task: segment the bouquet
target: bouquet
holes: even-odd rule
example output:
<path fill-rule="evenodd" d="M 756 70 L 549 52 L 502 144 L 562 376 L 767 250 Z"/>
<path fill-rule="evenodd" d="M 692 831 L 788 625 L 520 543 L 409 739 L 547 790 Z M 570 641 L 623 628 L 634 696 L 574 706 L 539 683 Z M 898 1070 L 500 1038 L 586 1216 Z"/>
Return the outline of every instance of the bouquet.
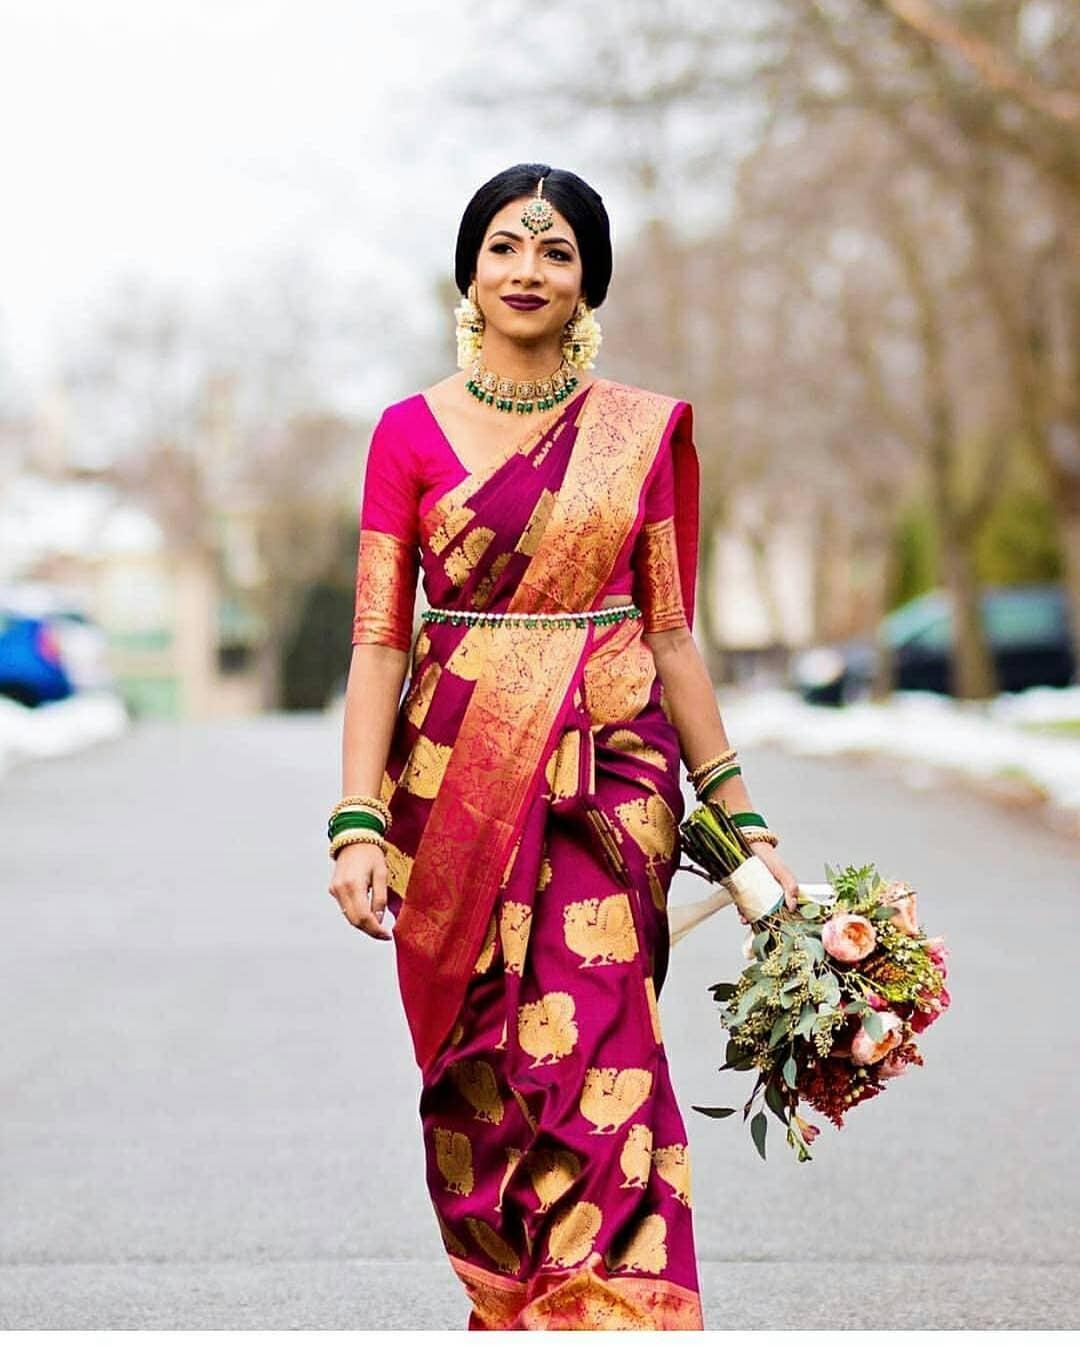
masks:
<path fill-rule="evenodd" d="M 829 887 L 799 887 L 800 901 L 792 911 L 783 904 L 783 889 L 755 854 L 720 802 L 705 802 L 679 828 L 685 852 L 705 869 L 700 874 L 731 889 L 728 901 L 706 901 L 714 907 L 733 900 L 752 926 L 743 950 L 749 963 L 737 983 L 717 983 L 708 990 L 721 1005 L 720 1020 L 729 1033 L 723 1070 L 757 1071 L 756 1081 L 742 1112 L 745 1121 L 765 1088 L 750 1124 L 751 1138 L 764 1160 L 768 1108 L 786 1127 L 786 1139 L 800 1162 L 811 1160 L 810 1145 L 821 1130 L 797 1112 L 805 1103 L 840 1128 L 849 1109 L 883 1091 L 886 1082 L 923 1061 L 915 1038 L 950 1005 L 944 938 L 929 938 L 916 921 L 916 893 L 901 881 L 884 882 L 872 864 L 826 870 Z M 749 864 L 757 861 L 780 895 L 774 904 L 762 897 L 764 884 Z M 692 1107 L 713 1119 L 731 1116 L 735 1107 Z"/>

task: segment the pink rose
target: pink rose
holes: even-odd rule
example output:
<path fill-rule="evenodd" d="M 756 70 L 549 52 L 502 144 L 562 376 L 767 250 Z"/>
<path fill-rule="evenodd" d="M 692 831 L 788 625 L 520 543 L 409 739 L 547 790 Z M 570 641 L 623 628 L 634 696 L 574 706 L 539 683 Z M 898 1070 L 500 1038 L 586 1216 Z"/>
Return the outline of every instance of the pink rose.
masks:
<path fill-rule="evenodd" d="M 823 926 L 821 937 L 825 950 L 833 958 L 846 963 L 854 963 L 861 960 L 873 950 L 876 944 L 873 926 L 869 920 L 863 916 L 841 910 L 835 912 Z"/>
<path fill-rule="evenodd" d="M 907 1071 L 909 1064 L 906 1059 L 899 1059 L 891 1052 L 880 1061 L 878 1072 L 878 1076 L 885 1079 L 899 1076 Z"/>
<path fill-rule="evenodd" d="M 918 934 L 919 928 L 916 916 L 916 892 L 902 881 L 894 881 L 885 887 L 878 897 L 881 903 L 893 906 L 898 910 L 891 917 L 891 921 L 905 934 L 914 936 Z"/>
<path fill-rule="evenodd" d="M 885 1010 L 889 1005 L 886 999 L 873 992 L 869 992 L 865 994 L 865 999 L 874 1010 Z"/>
<path fill-rule="evenodd" d="M 862 1025 L 857 1030 L 852 1042 L 852 1062 L 865 1065 L 874 1063 L 883 1058 L 902 1042 L 903 1034 L 903 1021 L 893 1012 L 880 1012 L 877 1016 L 882 1025 L 882 1035 L 876 1041 Z"/>
<path fill-rule="evenodd" d="M 924 943 L 924 948 L 932 962 L 936 965 L 943 975 L 947 975 L 946 957 L 950 954 L 942 935 L 927 939 Z"/>
<path fill-rule="evenodd" d="M 938 994 L 928 1000 L 928 1006 L 917 1007 L 910 1018 L 910 1024 L 913 1031 L 920 1032 L 926 1029 L 950 1004 L 951 1000 L 948 988 L 942 987 Z"/>

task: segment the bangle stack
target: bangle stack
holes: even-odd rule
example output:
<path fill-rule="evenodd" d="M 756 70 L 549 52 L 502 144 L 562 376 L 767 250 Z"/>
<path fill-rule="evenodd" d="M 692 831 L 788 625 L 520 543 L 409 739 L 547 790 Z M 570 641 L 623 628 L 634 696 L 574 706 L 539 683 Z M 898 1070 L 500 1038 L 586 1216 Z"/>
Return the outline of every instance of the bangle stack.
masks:
<path fill-rule="evenodd" d="M 333 859 L 340 850 L 349 844 L 358 842 L 373 843 L 381 848 L 385 855 L 388 845 L 385 834 L 391 823 L 392 818 L 388 806 L 380 797 L 361 795 L 345 796 L 336 804 L 329 816 L 327 834 L 330 841 L 329 853 Z"/>
<path fill-rule="evenodd" d="M 737 762 L 738 750 L 728 749 L 690 770 L 689 777 L 699 801 L 706 802 L 709 794 L 714 787 L 734 776 L 741 775 L 742 769 Z M 775 847 L 779 837 L 769 829 L 763 816 L 755 811 L 741 811 L 730 816 L 748 842 L 764 841 Z"/>

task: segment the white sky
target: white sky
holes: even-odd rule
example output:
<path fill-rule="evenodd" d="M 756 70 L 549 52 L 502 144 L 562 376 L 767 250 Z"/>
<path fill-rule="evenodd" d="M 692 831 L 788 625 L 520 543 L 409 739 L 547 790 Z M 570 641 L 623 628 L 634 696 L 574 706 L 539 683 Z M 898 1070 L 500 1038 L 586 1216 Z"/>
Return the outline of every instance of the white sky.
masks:
<path fill-rule="evenodd" d="M 197 295 L 226 281 L 257 277 L 274 258 L 305 253 L 344 277 L 367 275 L 374 259 L 422 300 L 435 273 L 450 274 L 456 226 L 469 194 L 492 173 L 522 159 L 541 159 L 591 175 L 571 146 L 552 145 L 508 109 L 484 135 L 454 104 L 463 62 L 477 43 L 476 10 L 464 0 L 400 0 L 384 6 L 353 0 L 0 0 L 0 124 L 3 128 L 3 247 L 0 251 L 0 366 L 7 365 L 18 390 L 33 396 L 45 389 L 59 343 L 85 329 L 111 282 L 127 273 L 179 286 Z"/>

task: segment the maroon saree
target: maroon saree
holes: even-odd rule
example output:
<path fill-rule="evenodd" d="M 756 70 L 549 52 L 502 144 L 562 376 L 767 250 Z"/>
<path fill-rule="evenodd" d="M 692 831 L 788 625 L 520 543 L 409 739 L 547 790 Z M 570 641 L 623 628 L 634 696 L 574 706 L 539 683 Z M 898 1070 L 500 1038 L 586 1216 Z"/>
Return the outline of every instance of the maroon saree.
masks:
<path fill-rule="evenodd" d="M 445 1249 L 472 1300 L 470 1329 L 701 1328 L 686 1131 L 672 1091 L 657 1004 L 668 963 L 667 890 L 678 859 L 679 747 L 645 633 L 693 623 L 698 541 L 698 471 L 688 403 L 611 381 L 598 379 L 485 474 L 473 474 L 437 499 L 417 523 L 429 604 L 474 613 L 549 614 L 598 608 L 617 559 L 634 540 L 634 594 L 644 614 L 607 623 L 505 624 L 425 622 L 418 635 L 381 786 L 394 818 L 388 834 L 389 899 L 401 995 L 422 1077 L 420 1108 L 431 1193 Z M 362 531 L 354 640 L 401 640 L 414 591 L 411 541 L 371 527 Z M 643 521 L 642 501 L 664 455 L 677 509 Z"/>

